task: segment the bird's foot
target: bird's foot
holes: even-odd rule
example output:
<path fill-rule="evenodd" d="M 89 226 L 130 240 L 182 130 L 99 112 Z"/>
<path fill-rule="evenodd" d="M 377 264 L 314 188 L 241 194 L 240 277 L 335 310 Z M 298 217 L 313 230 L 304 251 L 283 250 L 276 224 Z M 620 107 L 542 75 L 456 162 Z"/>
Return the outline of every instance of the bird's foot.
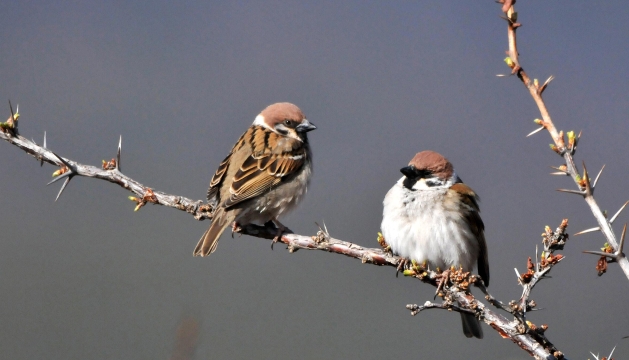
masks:
<path fill-rule="evenodd" d="M 379 244 L 382 248 L 384 252 L 388 253 L 392 253 L 391 247 L 390 246 L 386 241 L 382 233 L 378 231 L 378 235 L 377 240 Z"/>
<path fill-rule="evenodd" d="M 232 224 L 232 233 L 231 235 L 233 239 L 234 237 L 234 233 L 238 233 L 240 238 L 241 235 L 242 237 L 242 233 L 241 233 L 243 229 L 242 228 L 235 220 Z"/>
<path fill-rule="evenodd" d="M 404 271 L 410 262 L 408 258 L 401 258 L 398 265 L 396 269 L 396 278 L 397 278 L 399 273 Z"/>
<path fill-rule="evenodd" d="M 274 224 L 276 228 L 276 235 L 273 239 L 272 243 L 271 244 L 271 249 L 273 249 L 273 245 L 281 240 L 282 237 L 284 233 L 292 233 L 292 231 L 285 226 L 276 219 L 274 219 L 264 224 L 266 226 L 270 223 Z"/>
<path fill-rule="evenodd" d="M 444 290 L 447 283 L 448 283 L 450 275 L 450 270 L 446 269 L 438 275 L 437 280 L 438 285 L 435 294 L 434 298 L 436 299 L 437 296 L 443 296 L 442 290 Z"/>

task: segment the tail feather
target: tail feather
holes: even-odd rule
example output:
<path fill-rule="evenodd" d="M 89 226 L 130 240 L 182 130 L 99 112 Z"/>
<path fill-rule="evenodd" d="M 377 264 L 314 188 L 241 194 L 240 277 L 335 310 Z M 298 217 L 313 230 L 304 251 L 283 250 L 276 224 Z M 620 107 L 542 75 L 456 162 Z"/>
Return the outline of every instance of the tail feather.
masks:
<path fill-rule="evenodd" d="M 218 243 L 220 237 L 224 231 L 231 222 L 230 217 L 223 214 L 219 215 L 221 216 L 216 216 L 212 221 L 212 223 L 208 230 L 206 231 L 199 241 L 193 253 L 194 256 L 208 256 L 216 250 Z"/>
<path fill-rule="evenodd" d="M 465 336 L 469 338 L 474 337 L 481 339 L 483 338 L 483 333 L 480 322 L 473 314 L 467 313 L 461 313 L 461 317 L 463 330 Z"/>

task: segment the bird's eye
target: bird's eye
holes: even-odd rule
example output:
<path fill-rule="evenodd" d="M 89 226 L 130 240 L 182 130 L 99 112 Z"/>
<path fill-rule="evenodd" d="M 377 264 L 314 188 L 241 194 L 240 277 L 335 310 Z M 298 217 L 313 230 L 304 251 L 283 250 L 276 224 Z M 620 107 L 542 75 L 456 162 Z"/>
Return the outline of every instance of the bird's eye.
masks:
<path fill-rule="evenodd" d="M 418 173 L 418 178 L 428 179 L 428 178 L 432 177 L 433 174 L 432 173 L 430 170 L 419 170 Z"/>
<path fill-rule="evenodd" d="M 285 119 L 284 122 L 285 125 L 289 127 L 292 127 L 294 123 L 293 121 L 289 119 Z"/>

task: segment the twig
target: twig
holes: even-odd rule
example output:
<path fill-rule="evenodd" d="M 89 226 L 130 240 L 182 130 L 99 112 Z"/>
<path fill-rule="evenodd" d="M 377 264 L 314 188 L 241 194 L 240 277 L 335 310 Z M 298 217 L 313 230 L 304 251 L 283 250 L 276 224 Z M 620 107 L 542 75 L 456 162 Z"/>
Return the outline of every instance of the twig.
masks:
<path fill-rule="evenodd" d="M 193 215 L 196 220 L 211 219 L 211 208 L 200 201 L 196 201 L 183 197 L 152 190 L 123 174 L 116 167 L 120 162 L 120 142 L 118 149 L 116 164 L 105 163 L 103 169 L 83 164 L 58 156 L 51 151 L 9 131 L 0 131 L 0 138 L 18 147 L 38 160 L 61 167 L 57 178 L 67 180 L 74 176 L 81 176 L 101 179 L 118 185 L 136 194 L 140 199 L 133 197 L 138 204 L 136 210 L 146 203 L 150 202 L 184 211 Z M 448 288 L 445 295 L 449 302 L 446 306 L 455 311 L 472 312 L 504 337 L 508 338 L 537 359 L 554 359 L 553 354 L 543 345 L 546 340 L 541 341 L 539 336 L 523 327 L 519 321 L 511 321 L 488 308 L 465 289 L 454 286 Z M 306 236 L 288 233 L 283 234 L 279 241 L 287 245 L 287 249 L 292 252 L 302 249 L 327 251 L 358 259 L 363 263 L 397 268 L 404 259 L 380 248 L 367 248 L 348 242 L 332 238 L 324 227 L 314 236 Z M 239 233 L 271 240 L 277 235 L 277 228 L 250 224 L 241 226 Z M 436 287 L 440 275 L 433 271 L 425 271 L 425 275 L 415 276 Z M 478 276 L 466 274 L 474 281 L 479 281 Z M 493 303 L 500 303 L 493 299 Z"/>
<path fill-rule="evenodd" d="M 66 169 L 53 180 L 49 184 L 65 178 L 66 179 L 57 197 L 57 200 L 72 177 L 76 176 L 91 177 L 107 181 L 116 184 L 141 197 L 143 197 L 150 192 L 150 188 L 127 176 L 120 172 L 117 168 L 109 169 L 104 169 L 89 165 L 86 165 L 58 156 L 47 148 L 39 146 L 34 142 L 21 136 L 15 136 L 7 131 L 0 131 L 0 138 L 16 146 L 43 163 L 44 162 Z M 184 211 L 191 214 L 198 220 L 211 219 L 210 210 L 207 206 L 202 206 L 203 201 L 199 200 L 193 200 L 185 197 L 167 194 L 162 192 L 153 192 L 155 199 L 154 203 Z M 119 163 L 119 156 L 121 144 L 119 144 L 117 166 Z"/>
<path fill-rule="evenodd" d="M 540 112 L 542 119 L 536 122 L 548 131 L 555 143 L 550 147 L 563 158 L 566 164 L 566 171 L 573 179 L 579 190 L 559 190 L 564 192 L 576 194 L 583 196 L 599 226 L 600 230 L 608 243 L 612 248 L 614 253 L 620 253 L 616 260 L 629 280 L 629 261 L 619 249 L 619 243 L 609 221 L 599 207 L 593 195 L 593 191 L 600 177 L 600 172 L 592 186 L 590 182 L 584 163 L 584 177 L 580 176 L 573 158 L 581 133 L 577 136 L 572 132 L 568 132 L 568 144 L 566 145 L 563 132 L 556 129 L 542 97 L 543 92 L 553 78 L 552 75 L 541 87 L 536 78 L 532 81 L 521 66 L 518 56 L 516 37 L 516 30 L 521 24 L 517 22 L 517 14 L 514 9 L 512 1 L 497 1 L 502 4 L 502 9 L 508 24 L 508 38 L 509 48 L 506 61 L 512 71 L 522 82 L 529 91 Z"/>

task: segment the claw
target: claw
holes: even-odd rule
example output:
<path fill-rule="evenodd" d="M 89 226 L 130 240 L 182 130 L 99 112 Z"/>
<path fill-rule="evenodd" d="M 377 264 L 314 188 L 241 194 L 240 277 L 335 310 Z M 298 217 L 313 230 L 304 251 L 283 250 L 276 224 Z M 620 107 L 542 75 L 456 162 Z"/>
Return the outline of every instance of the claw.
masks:
<path fill-rule="evenodd" d="M 403 272 L 410 261 L 406 258 L 401 258 L 399 263 L 396 269 L 396 279 L 401 271 L 402 272 Z"/>
<path fill-rule="evenodd" d="M 281 240 L 282 235 L 289 229 L 282 224 L 276 219 L 271 220 L 271 221 L 276 227 L 276 235 L 273 239 L 272 243 L 271 244 L 271 248 L 273 251 L 273 245 Z"/>
<path fill-rule="evenodd" d="M 440 274 L 438 278 L 439 283 L 436 290 L 434 297 L 435 300 L 441 290 L 445 289 L 445 285 L 448 281 L 450 273 L 450 269 L 446 269 Z"/>
<path fill-rule="evenodd" d="M 235 220 L 232 224 L 232 233 L 231 235 L 233 239 L 234 237 L 234 233 L 239 233 L 239 236 L 242 236 L 242 228 Z"/>

